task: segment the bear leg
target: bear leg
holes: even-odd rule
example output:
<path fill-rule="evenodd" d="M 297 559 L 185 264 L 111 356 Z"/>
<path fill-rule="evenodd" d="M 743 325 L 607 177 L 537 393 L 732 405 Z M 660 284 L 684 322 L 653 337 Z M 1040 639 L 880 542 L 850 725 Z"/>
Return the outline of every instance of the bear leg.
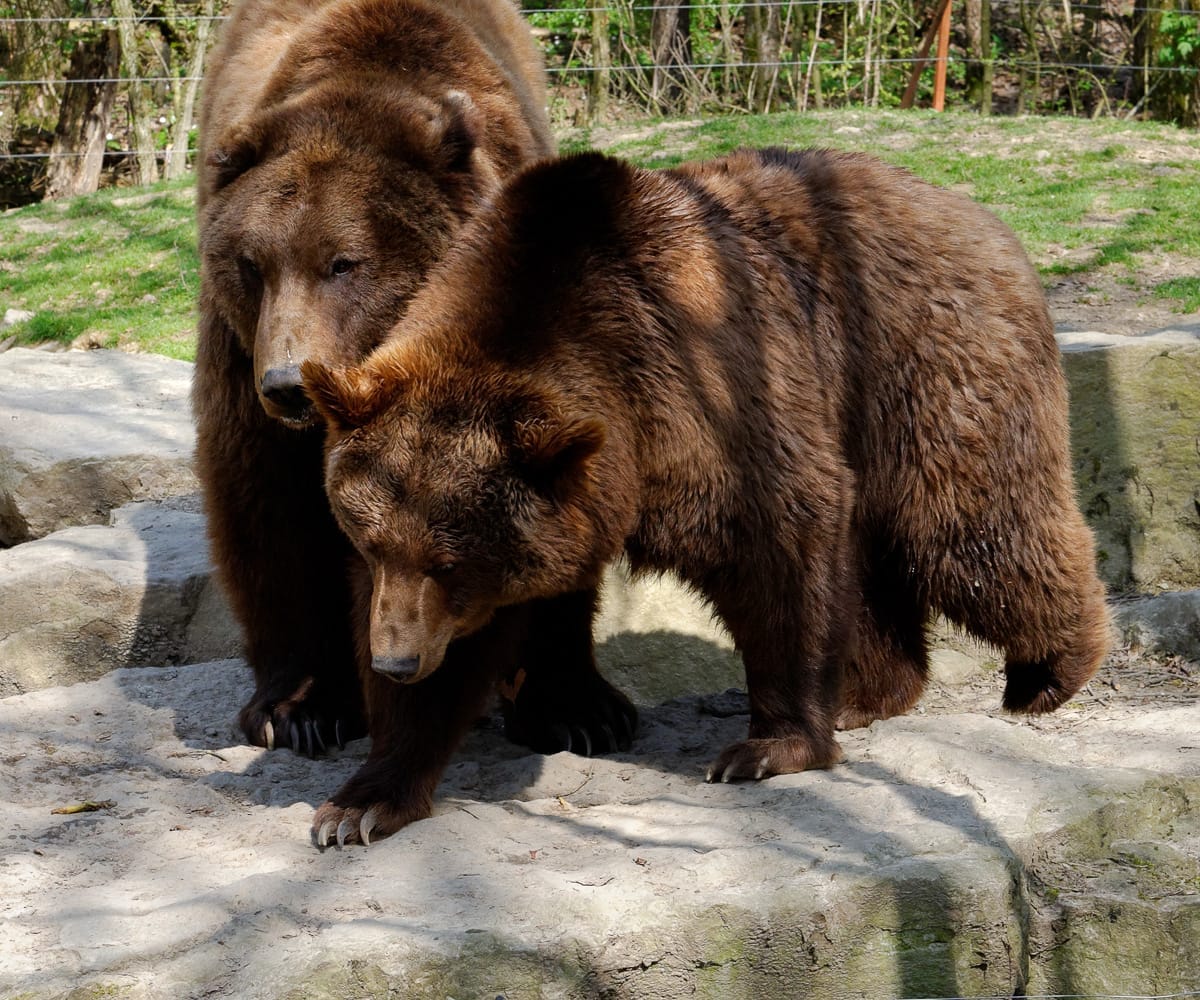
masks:
<path fill-rule="evenodd" d="M 758 780 L 773 775 L 832 766 L 844 758 L 834 734 L 846 654 L 857 604 L 835 570 L 808 589 L 779 586 L 777 594 L 740 594 L 732 609 L 728 600 L 717 603 L 744 661 L 751 712 L 749 739 L 725 747 L 707 771 L 706 781 Z M 764 574 L 773 586 L 782 574 Z M 838 561 L 831 553 L 830 565 Z"/>
<path fill-rule="evenodd" d="M 314 843 L 321 848 L 358 843 L 367 844 L 431 814 L 434 791 L 449 760 L 472 725 L 483 715 L 498 677 L 509 669 L 513 649 L 522 623 L 522 609 L 505 609 L 483 630 L 452 643 L 441 666 L 423 680 L 410 684 L 399 683 L 373 671 L 364 671 L 363 688 L 368 709 L 371 746 L 366 762 L 315 813 L 311 828 Z"/>
<path fill-rule="evenodd" d="M 209 330 L 197 357 L 197 471 L 203 485 L 212 556 L 233 611 L 242 629 L 246 658 L 255 673 L 255 692 L 239 713 L 239 723 L 249 743 L 262 747 L 286 746 L 313 756 L 329 746 L 365 734 L 365 726 L 351 626 L 351 599 L 348 569 L 355 554 L 333 520 L 323 488 L 322 436 L 318 433 L 288 430 L 265 415 L 250 384 L 246 359 L 223 356 L 219 332 Z"/>
<path fill-rule="evenodd" d="M 1091 679 L 1108 653 L 1111 642 L 1109 616 L 1103 586 L 1097 577 L 1089 559 L 1087 565 L 1078 569 L 1054 606 L 1044 609 L 1038 627 L 1016 631 L 1001 643 L 1006 652 L 1005 674 L 1006 681 L 1002 704 L 1007 711 L 1040 714 L 1054 710 L 1067 701 Z"/>
<path fill-rule="evenodd" d="M 837 729 L 850 729 L 868 726 L 874 721 L 904 714 L 916 704 L 924 690 L 928 673 L 927 610 L 910 583 L 887 571 L 885 559 L 871 561 L 866 570 L 862 604 L 853 643 L 853 653 L 848 659 Z"/>
<path fill-rule="evenodd" d="M 629 750 L 637 725 L 637 712 L 630 700 L 599 673 L 595 661 L 591 627 L 598 599 L 595 589 L 529 603 L 527 633 L 516 656 L 514 673 L 500 682 L 501 702 L 507 739 L 546 755 L 564 750 L 585 756 Z"/>
<path fill-rule="evenodd" d="M 1093 536 L 1073 504 L 1032 526 L 1006 549 L 996 552 L 995 568 L 990 574 L 968 569 L 965 580 L 956 581 L 950 601 L 937 600 L 952 620 L 982 639 L 1003 649 L 1006 655 L 1003 706 L 1008 711 L 1041 714 L 1061 706 L 1090 680 L 1106 656 L 1111 642 L 1109 617 L 1104 587 L 1095 570 Z"/>

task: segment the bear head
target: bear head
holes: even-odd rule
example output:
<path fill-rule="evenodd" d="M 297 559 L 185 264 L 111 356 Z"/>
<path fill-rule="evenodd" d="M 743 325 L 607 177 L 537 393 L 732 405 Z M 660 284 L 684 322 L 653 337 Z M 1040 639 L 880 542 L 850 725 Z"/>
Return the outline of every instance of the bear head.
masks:
<path fill-rule="evenodd" d="M 337 371 L 310 361 L 303 366 L 304 385 L 328 423 L 326 489 L 338 523 L 370 567 L 373 585 L 370 613 L 370 642 L 374 669 L 394 679 L 409 683 L 426 677 L 441 664 L 449 643 L 484 626 L 499 608 L 596 585 L 602 566 L 618 553 L 624 534 L 604 522 L 601 481 L 607 432 L 606 422 L 593 414 L 573 412 L 563 401 L 513 379 L 512 383 L 428 356 L 423 372 L 379 365 Z"/>
<path fill-rule="evenodd" d="M 200 249 L 206 276 L 206 309 L 224 321 L 253 365 L 253 382 L 266 413 L 296 429 L 320 423 L 301 385 L 301 365 L 308 360 L 335 367 L 356 363 L 383 339 L 431 265 L 446 251 L 452 233 L 498 183 L 497 171 L 477 146 L 483 123 L 478 109 L 467 95 L 452 90 L 436 100 L 382 83 L 373 91 L 343 87 L 334 79 L 268 108 L 227 131 L 208 152 L 205 165 L 212 190 L 202 208 Z"/>

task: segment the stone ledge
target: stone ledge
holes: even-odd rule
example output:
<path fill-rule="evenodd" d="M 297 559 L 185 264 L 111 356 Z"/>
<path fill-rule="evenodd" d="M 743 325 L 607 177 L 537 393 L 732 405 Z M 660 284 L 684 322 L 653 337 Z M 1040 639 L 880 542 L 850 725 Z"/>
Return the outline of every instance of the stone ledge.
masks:
<path fill-rule="evenodd" d="M 111 513 L 111 524 L 67 528 L 0 553 L 0 696 L 91 679 L 117 667 L 204 661 L 240 652 L 239 636 L 212 573 L 205 542 L 202 515 L 194 498 L 173 505 L 145 503 L 129 505 Z"/>
<path fill-rule="evenodd" d="M 1200 345 L 1198 333 L 1182 329 L 1129 337 L 1083 332 L 1060 333 L 1058 339 L 1071 393 L 1071 439 L 1080 506 L 1096 534 L 1101 575 L 1114 591 L 1147 593 L 1200 587 Z"/>
<path fill-rule="evenodd" d="M 130 502 L 161 499 L 196 492 L 198 487 L 192 468 L 194 433 L 188 401 L 193 366 L 162 357 L 111 351 L 49 353 L 25 348 L 0 352 L 0 546 L 9 546 L 39 538 L 65 527 L 107 522 L 111 510 Z"/>
<path fill-rule="evenodd" d="M 1196 858 L 1200 845 L 1200 707 L 1117 703 L 1030 723 L 975 713 L 899 718 L 841 737 L 847 762 L 831 770 L 737 785 L 705 785 L 702 770 L 724 741 L 742 737 L 747 717 L 690 697 L 649 711 L 632 752 L 603 759 L 532 755 L 501 741 L 495 725 L 475 731 L 446 774 L 433 817 L 371 847 L 318 853 L 307 839 L 312 809 L 363 761 L 362 742 L 319 762 L 236 745 L 229 720 L 249 688 L 242 664 L 230 661 L 196 666 L 115 671 L 97 681 L 0 700 L 6 759 L 0 790 L 10 836 L 1 867 L 0 993 L 35 998 L 82 996 L 78 989 L 152 1000 L 220 995 L 259 998 L 386 997 L 627 998 L 845 998 L 849 997 L 1168 993 L 1200 988 L 1193 949 L 1200 927 Z M 112 803 L 92 814 L 51 815 L 52 809 L 86 800 Z"/>

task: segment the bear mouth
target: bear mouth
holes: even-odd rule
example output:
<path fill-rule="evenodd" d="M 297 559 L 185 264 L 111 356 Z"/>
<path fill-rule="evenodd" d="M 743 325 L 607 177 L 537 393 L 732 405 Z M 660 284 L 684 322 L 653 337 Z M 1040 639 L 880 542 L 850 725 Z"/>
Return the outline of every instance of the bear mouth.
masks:
<path fill-rule="evenodd" d="M 317 426 L 320 422 L 318 413 L 314 407 L 310 406 L 298 413 L 292 412 L 280 414 L 264 407 L 272 418 L 292 430 L 308 430 Z"/>

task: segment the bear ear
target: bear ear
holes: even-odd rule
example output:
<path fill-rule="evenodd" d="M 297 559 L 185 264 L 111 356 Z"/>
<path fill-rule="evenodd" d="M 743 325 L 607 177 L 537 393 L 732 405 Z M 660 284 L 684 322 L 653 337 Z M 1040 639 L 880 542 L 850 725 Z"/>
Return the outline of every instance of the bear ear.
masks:
<path fill-rule="evenodd" d="M 472 154 L 478 145 L 484 124 L 482 113 L 470 96 L 461 91 L 450 90 L 441 99 L 441 112 L 437 121 L 441 127 L 440 150 L 443 165 L 451 172 L 466 172 L 470 170 Z"/>
<path fill-rule="evenodd" d="M 515 426 L 515 453 L 518 464 L 535 489 L 560 501 L 567 499 L 585 476 L 588 462 L 604 445 L 608 429 L 602 418 L 586 415 L 577 417 L 555 418 L 537 418 L 518 422 Z"/>
<path fill-rule="evenodd" d="M 222 136 L 221 141 L 206 155 L 206 163 L 213 171 L 213 191 L 220 191 L 260 162 L 263 155 L 263 130 L 257 126 L 242 125 L 229 130 Z"/>
<path fill-rule="evenodd" d="M 332 430 L 347 431 L 364 426 L 376 415 L 391 396 L 383 379 L 374 373 L 358 368 L 333 368 L 309 359 L 301 364 L 302 383 L 304 390 Z"/>

